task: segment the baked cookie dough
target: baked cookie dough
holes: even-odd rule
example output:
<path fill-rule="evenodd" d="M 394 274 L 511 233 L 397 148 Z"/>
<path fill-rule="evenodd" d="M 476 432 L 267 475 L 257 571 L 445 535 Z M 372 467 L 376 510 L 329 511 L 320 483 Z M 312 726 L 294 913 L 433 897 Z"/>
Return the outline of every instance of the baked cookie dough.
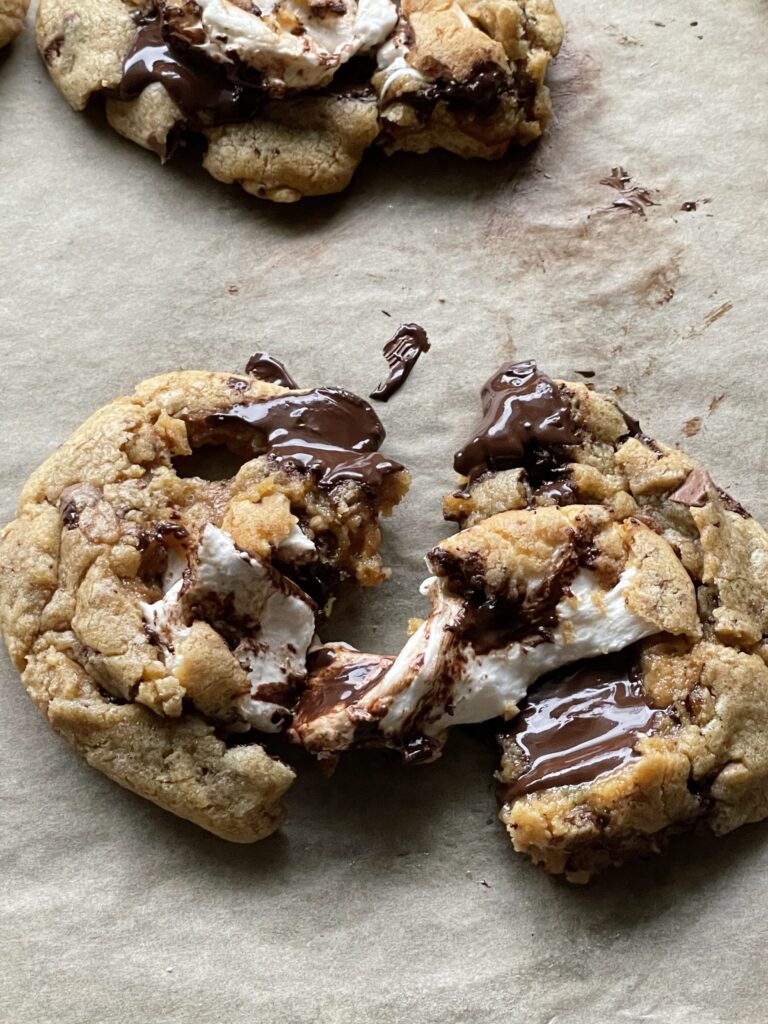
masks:
<path fill-rule="evenodd" d="M 352 0 L 277 0 L 266 5 L 232 0 L 41 0 L 37 16 L 37 45 L 55 83 L 73 108 L 81 111 L 95 92 L 105 95 L 108 120 L 119 133 L 167 159 L 187 134 L 194 133 L 205 140 L 204 166 L 217 180 L 238 184 L 254 195 L 280 202 L 340 191 L 347 186 L 367 147 L 374 144 L 391 153 L 402 149 L 420 153 L 439 147 L 465 157 L 500 158 L 511 143 L 526 144 L 540 135 L 550 115 L 549 92 L 544 82 L 547 65 L 561 45 L 562 27 L 551 0 Z"/>
<path fill-rule="evenodd" d="M 294 771 L 266 752 L 258 740 L 284 727 L 306 676 L 306 659 L 317 623 L 343 579 L 373 587 L 385 577 L 379 554 L 379 514 L 388 515 L 406 491 L 409 478 L 402 466 L 378 451 L 385 431 L 369 404 L 339 388 L 289 389 L 253 377 L 223 373 L 181 372 L 150 379 L 96 413 L 33 474 L 21 494 L 17 517 L 3 532 L 0 547 L 0 620 L 8 649 L 28 691 L 52 727 L 91 764 L 127 788 L 229 840 L 246 843 L 269 835 L 282 821 L 281 797 L 293 781 Z M 274 377 L 276 367 L 260 356 L 251 367 Z"/>
<path fill-rule="evenodd" d="M 768 534 L 686 454 L 652 439 L 611 400 L 583 384 L 549 379 L 530 362 L 504 366 L 483 388 L 481 420 L 455 459 L 461 487 L 445 497 L 444 511 L 463 528 L 426 556 L 431 576 L 422 587 L 433 606 L 397 658 L 362 654 L 337 643 L 312 652 L 309 679 L 293 716 L 292 735 L 319 756 L 332 756 L 352 746 L 388 746 L 412 758 L 430 759 L 440 752 L 450 725 L 497 720 L 502 754 L 499 784 L 501 815 L 515 849 L 572 881 L 585 881 L 602 869 L 660 849 L 672 834 L 704 821 L 717 835 L 768 816 Z"/>
<path fill-rule="evenodd" d="M 29 5 L 29 0 L 0 0 L 0 48 L 4 47 L 21 33 Z"/>

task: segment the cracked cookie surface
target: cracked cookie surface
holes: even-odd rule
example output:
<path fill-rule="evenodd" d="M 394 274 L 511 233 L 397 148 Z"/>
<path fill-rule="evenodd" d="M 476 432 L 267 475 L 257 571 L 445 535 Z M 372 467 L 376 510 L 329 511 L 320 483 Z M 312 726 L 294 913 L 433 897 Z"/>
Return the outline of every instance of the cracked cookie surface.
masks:
<path fill-rule="evenodd" d="M 513 143 L 526 144 L 540 135 L 550 116 L 549 93 L 544 81 L 548 64 L 562 41 L 562 26 L 550 0 L 412 0 L 396 6 L 391 0 L 346 0 L 342 4 L 281 0 L 265 7 L 227 0 L 206 0 L 202 3 L 135 0 L 41 0 L 37 15 L 37 45 L 54 82 L 74 109 L 83 110 L 93 93 L 105 95 L 108 121 L 119 133 L 167 159 L 190 132 L 205 141 L 204 167 L 218 180 L 240 184 L 253 195 L 283 203 L 345 189 L 368 146 L 421 152 L 440 147 L 465 157 L 498 158 Z"/>

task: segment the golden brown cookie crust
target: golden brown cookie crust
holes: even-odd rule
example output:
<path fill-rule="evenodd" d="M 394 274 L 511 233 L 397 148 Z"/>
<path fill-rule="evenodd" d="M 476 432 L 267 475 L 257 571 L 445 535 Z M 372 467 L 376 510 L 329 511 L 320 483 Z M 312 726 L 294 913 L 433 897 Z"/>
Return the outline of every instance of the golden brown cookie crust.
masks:
<path fill-rule="evenodd" d="M 29 5 L 29 0 L 0 0 L 0 48 L 4 47 L 20 34 L 23 29 L 25 20 Z"/>

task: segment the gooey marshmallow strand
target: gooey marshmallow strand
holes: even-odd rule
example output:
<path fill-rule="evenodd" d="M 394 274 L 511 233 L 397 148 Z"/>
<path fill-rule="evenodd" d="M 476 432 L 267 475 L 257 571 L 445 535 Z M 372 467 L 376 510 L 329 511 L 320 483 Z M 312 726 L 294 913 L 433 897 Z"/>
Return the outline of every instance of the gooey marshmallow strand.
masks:
<path fill-rule="evenodd" d="M 457 639 L 456 631 L 464 614 L 465 602 L 448 592 L 445 580 L 433 576 L 425 581 L 420 591 L 433 600 L 432 612 L 412 636 L 381 681 L 354 704 L 360 710 L 387 707 L 377 724 L 384 742 L 399 747 L 410 728 L 440 744 L 449 726 L 483 722 L 499 716 L 512 717 L 530 685 L 544 674 L 578 660 L 615 652 L 658 631 L 658 626 L 629 610 L 624 596 L 638 570 L 628 566 L 612 589 L 605 592 L 592 571 L 581 569 L 571 585 L 571 593 L 556 605 L 558 625 L 552 632 L 552 642 L 514 642 L 484 654 L 476 654 L 471 645 Z M 301 735 L 311 749 L 313 733 L 322 737 L 322 750 L 342 750 L 354 744 L 355 725 L 343 708 L 336 708 L 307 725 Z"/>

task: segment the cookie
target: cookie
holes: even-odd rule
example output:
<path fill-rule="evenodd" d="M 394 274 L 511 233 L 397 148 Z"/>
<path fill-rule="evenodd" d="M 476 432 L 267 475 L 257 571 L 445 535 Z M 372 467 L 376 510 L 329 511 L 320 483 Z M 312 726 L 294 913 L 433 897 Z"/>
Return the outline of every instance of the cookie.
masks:
<path fill-rule="evenodd" d="M 549 93 L 544 81 L 548 63 L 561 46 L 562 26 L 550 0 L 356 0 L 280 3 L 260 7 L 237 0 L 132 0 L 41 0 L 37 16 L 37 44 L 54 82 L 74 109 L 82 110 L 94 93 L 104 94 L 109 122 L 119 133 L 166 159 L 190 133 L 205 140 L 204 166 L 217 180 L 238 184 L 254 195 L 280 202 L 340 191 L 348 184 L 367 147 L 423 152 L 439 147 L 466 157 L 497 158 L 514 142 L 524 144 L 540 135 L 550 115 Z"/>
<path fill-rule="evenodd" d="M 4 47 L 21 33 L 29 5 L 29 0 L 0 0 L 0 48 Z"/>
<path fill-rule="evenodd" d="M 585 881 L 603 868 L 661 849 L 668 837 L 701 821 L 719 835 L 768 814 L 768 534 L 686 454 L 652 439 L 614 401 L 583 384 L 551 380 L 531 362 L 505 366 L 484 385 L 481 420 L 454 460 L 461 486 L 444 499 L 445 514 L 463 529 L 427 554 L 430 576 L 422 589 L 433 609 L 396 658 L 363 654 L 335 644 L 312 652 L 309 679 L 292 718 L 293 737 L 319 756 L 333 756 L 352 746 L 388 746 L 411 758 L 430 759 L 440 752 L 451 725 L 496 720 L 502 752 L 499 786 L 501 814 L 515 849 L 572 881 Z"/>
<path fill-rule="evenodd" d="M 29 693 L 48 721 L 89 763 L 129 789 L 229 840 L 247 843 L 270 834 L 282 821 L 281 797 L 294 779 L 294 771 L 268 754 L 259 741 L 286 726 L 306 673 L 305 662 L 318 622 L 343 580 L 372 587 L 385 577 L 379 554 L 379 514 L 389 514 L 408 488 L 408 473 L 379 450 L 385 431 L 368 403 L 339 388 L 290 389 L 248 376 L 190 371 L 153 378 L 94 414 L 31 476 L 22 493 L 16 519 L 4 529 L 0 546 L 0 619 L 8 649 Z M 274 377 L 279 367 L 261 357 L 251 367 Z"/>

